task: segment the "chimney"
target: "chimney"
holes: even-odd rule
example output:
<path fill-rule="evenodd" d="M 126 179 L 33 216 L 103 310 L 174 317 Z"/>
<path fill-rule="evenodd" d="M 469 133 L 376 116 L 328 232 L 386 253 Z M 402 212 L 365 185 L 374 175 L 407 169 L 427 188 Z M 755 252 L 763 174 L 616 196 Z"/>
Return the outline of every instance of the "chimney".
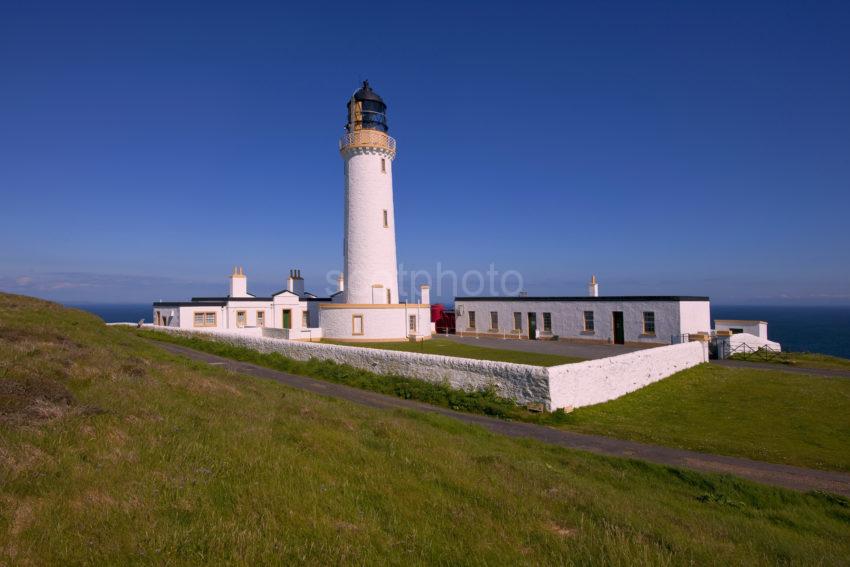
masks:
<path fill-rule="evenodd" d="M 338 277 L 338 292 L 344 292 L 344 287 L 345 289 L 344 282 L 344 275 L 341 271 Z"/>
<path fill-rule="evenodd" d="M 287 290 L 296 294 L 300 296 L 304 294 L 304 281 L 300 273 L 300 269 L 294 269 L 289 271 L 290 273 L 287 282 Z"/>
<path fill-rule="evenodd" d="M 229 297 L 248 297 L 247 288 L 247 278 L 242 267 L 235 267 L 230 277 L 230 290 Z"/>
<path fill-rule="evenodd" d="M 590 282 L 588 284 L 588 295 L 591 297 L 599 297 L 599 288 L 597 279 L 595 275 L 593 275 Z"/>
<path fill-rule="evenodd" d="M 420 303 L 426 305 L 430 305 L 430 286 L 426 284 L 422 284 L 420 287 Z"/>

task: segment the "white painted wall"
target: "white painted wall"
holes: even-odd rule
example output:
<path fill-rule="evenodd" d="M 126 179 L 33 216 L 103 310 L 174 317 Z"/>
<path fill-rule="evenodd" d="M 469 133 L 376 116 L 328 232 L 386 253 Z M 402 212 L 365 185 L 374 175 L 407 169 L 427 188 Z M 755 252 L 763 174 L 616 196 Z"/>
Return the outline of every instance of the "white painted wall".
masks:
<path fill-rule="evenodd" d="M 688 334 L 704 332 L 710 332 L 711 328 L 710 303 L 706 301 L 683 301 L 679 303 L 680 316 L 679 329 L 679 334 Z"/>
<path fill-rule="evenodd" d="M 596 404 L 611 400 L 660 380 L 680 371 L 708 361 L 707 344 L 695 341 L 686 343 L 647 349 L 607 358 L 548 368 L 551 408 L 578 407 Z"/>
<path fill-rule="evenodd" d="M 552 334 L 561 338 L 613 342 L 613 311 L 623 311 L 625 342 L 630 343 L 655 343 L 670 344 L 672 338 L 686 332 L 710 331 L 710 302 L 638 301 L 619 302 L 609 301 L 503 301 L 498 300 L 476 301 L 458 301 L 456 303 L 456 327 L 459 332 L 487 334 L 493 332 L 490 328 L 490 311 L 497 311 L 499 327 L 496 333 L 509 336 L 514 329 L 514 312 L 522 312 L 523 338 L 528 336 L 528 312 L 537 313 L 537 328 L 543 332 L 543 312 L 552 313 Z M 655 336 L 643 334 L 643 311 L 655 312 Z M 584 311 L 594 311 L 594 332 L 584 332 Z M 476 311 L 476 330 L 469 328 L 469 311 Z M 683 325 L 691 330 L 683 331 Z"/>
<path fill-rule="evenodd" d="M 390 290 L 393 303 L 399 303 L 392 177 L 393 158 L 390 152 L 377 149 L 346 149 L 343 153 L 345 165 L 345 198 L 344 257 L 345 303 L 360 304 L 373 303 L 372 284 L 381 284 L 384 288 L 381 303 L 386 303 L 386 289 Z M 383 210 L 387 210 L 387 227 L 383 226 Z M 384 172 L 380 165 L 384 159 Z"/>
<path fill-rule="evenodd" d="M 384 308 L 374 308 L 367 306 L 356 306 L 341 308 L 320 308 L 320 324 L 325 338 L 350 339 L 366 341 L 371 340 L 406 340 L 409 335 L 409 316 L 417 316 L 416 332 L 412 334 L 418 338 L 427 338 L 431 336 L 430 317 L 430 307 L 424 307 L 414 304 L 406 307 L 395 305 Z M 352 318 L 355 314 L 363 317 L 363 335 L 352 335 Z"/>

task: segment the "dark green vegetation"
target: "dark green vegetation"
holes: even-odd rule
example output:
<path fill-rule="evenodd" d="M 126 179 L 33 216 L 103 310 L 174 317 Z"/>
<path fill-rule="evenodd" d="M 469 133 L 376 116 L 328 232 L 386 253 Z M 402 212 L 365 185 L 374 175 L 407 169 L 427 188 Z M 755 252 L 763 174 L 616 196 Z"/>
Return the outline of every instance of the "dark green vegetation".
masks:
<path fill-rule="evenodd" d="M 483 360 L 487 360 L 539 366 L 552 366 L 583 361 L 582 358 L 543 353 L 536 353 L 485 347 L 460 343 L 440 338 L 434 338 L 429 340 L 417 342 L 388 342 L 358 343 L 351 346 L 388 350 L 406 351 Z M 334 344 L 350 344 L 326 340 L 322 342 Z"/>
<path fill-rule="evenodd" d="M 850 380 L 754 369 L 725 368 L 714 365 L 700 365 L 610 402 L 576 410 L 567 416 L 565 428 L 699 451 L 746 457 L 759 460 L 817 468 L 850 471 Z"/>
<path fill-rule="evenodd" d="M 850 504 L 844 499 L 822 494 L 799 494 L 718 476 L 690 473 L 499 437 L 447 418 L 412 412 L 383 412 L 328 399 L 172 356 L 132 333 L 107 327 L 91 315 L 23 297 L 0 296 L 0 564 L 258 564 L 748 564 L 847 564 L 850 553 Z"/>
<path fill-rule="evenodd" d="M 790 352 L 781 357 L 764 359 L 756 355 L 738 354 L 732 355 L 731 359 L 758 362 L 768 362 L 793 366 L 823 369 L 844 370 L 850 371 L 850 359 L 822 354 L 801 352 Z"/>

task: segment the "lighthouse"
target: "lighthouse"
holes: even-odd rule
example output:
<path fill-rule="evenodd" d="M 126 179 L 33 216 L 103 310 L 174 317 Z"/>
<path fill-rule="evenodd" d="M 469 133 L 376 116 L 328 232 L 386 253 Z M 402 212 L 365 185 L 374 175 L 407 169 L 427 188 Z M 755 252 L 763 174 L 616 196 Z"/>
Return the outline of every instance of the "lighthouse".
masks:
<path fill-rule="evenodd" d="M 393 195 L 392 166 L 396 151 L 396 142 L 388 133 L 386 104 L 365 80 L 348 102 L 346 131 L 340 141 L 340 153 L 344 163 L 345 210 L 344 215 L 344 258 L 345 302 L 356 304 L 390 304 L 399 303 Z"/>
<path fill-rule="evenodd" d="M 347 100 L 345 130 L 339 142 L 339 151 L 344 164 L 344 203 L 343 282 L 332 304 L 321 304 L 321 324 L 325 337 L 354 341 L 422 339 L 430 337 L 430 310 L 427 294 L 416 302 L 402 301 L 399 292 L 397 264 L 395 216 L 393 193 L 393 163 L 396 156 L 396 140 L 389 135 L 386 103 L 372 88 L 367 80 Z"/>

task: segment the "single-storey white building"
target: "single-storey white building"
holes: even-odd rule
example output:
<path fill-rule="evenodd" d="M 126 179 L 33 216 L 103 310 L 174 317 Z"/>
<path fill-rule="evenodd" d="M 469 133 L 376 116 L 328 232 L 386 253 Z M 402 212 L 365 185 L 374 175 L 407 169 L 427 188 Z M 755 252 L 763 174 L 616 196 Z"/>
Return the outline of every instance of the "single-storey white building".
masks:
<path fill-rule="evenodd" d="M 629 344 L 669 344 L 679 342 L 684 334 L 711 333 L 710 302 L 708 297 L 682 296 L 534 297 L 518 296 L 514 297 L 459 297 L 455 299 L 456 333 L 462 336 L 484 336 L 523 339 L 565 339 L 598 343 Z"/>
<path fill-rule="evenodd" d="M 758 320 L 735 320 L 717 319 L 715 322 L 715 331 L 728 331 L 734 334 L 738 334 L 747 333 L 763 339 L 768 339 L 767 326 L 767 322 Z"/>
<path fill-rule="evenodd" d="M 255 297 L 247 292 L 247 278 L 242 268 L 235 268 L 230 278 L 230 295 L 219 297 L 194 297 L 190 301 L 158 302 L 153 303 L 153 321 L 156 326 L 210 330 L 230 330 L 255 327 L 281 329 L 283 338 L 298 340 L 320 340 L 323 332 L 319 326 L 319 305 L 333 301 L 333 296 L 324 298 L 318 297 L 304 290 L 304 281 L 298 270 L 291 270 L 286 288 L 274 293 L 269 297 Z"/>

